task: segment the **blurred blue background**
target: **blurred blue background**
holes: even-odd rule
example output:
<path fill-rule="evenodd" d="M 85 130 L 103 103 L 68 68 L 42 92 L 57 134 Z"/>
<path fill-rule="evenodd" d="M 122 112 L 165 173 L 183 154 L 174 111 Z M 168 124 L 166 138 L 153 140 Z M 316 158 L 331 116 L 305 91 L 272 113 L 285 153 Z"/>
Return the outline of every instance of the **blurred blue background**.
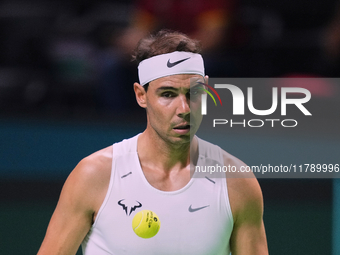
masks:
<path fill-rule="evenodd" d="M 340 2 L 335 0 L 315 1 L 297 0 L 273 1 L 261 0 L 256 2 L 247 0 L 219 1 L 191 1 L 169 0 L 160 1 L 86 0 L 81 1 L 3 0 L 0 4 L 0 217 L 0 254 L 35 254 L 38 250 L 55 207 L 64 181 L 75 166 L 82 158 L 97 150 L 143 131 L 146 123 L 144 110 L 140 109 L 134 100 L 133 82 L 138 81 L 136 65 L 130 61 L 132 50 L 142 35 L 164 28 L 179 30 L 201 40 L 208 74 L 212 77 L 339 77 L 340 63 Z M 339 197 L 339 183 L 329 179 L 260 179 L 265 203 L 264 217 L 270 254 L 340 254 Z M 339 160 L 340 89 L 338 85 L 317 85 L 309 88 L 313 97 L 308 107 L 314 116 L 295 129 L 230 129 L 219 145 L 248 164 L 261 161 L 260 157 L 269 157 L 274 162 L 279 162 L 284 156 L 290 165 L 290 157 L 315 158 L 322 160 Z M 269 98 L 266 94 L 255 94 L 258 102 Z"/>

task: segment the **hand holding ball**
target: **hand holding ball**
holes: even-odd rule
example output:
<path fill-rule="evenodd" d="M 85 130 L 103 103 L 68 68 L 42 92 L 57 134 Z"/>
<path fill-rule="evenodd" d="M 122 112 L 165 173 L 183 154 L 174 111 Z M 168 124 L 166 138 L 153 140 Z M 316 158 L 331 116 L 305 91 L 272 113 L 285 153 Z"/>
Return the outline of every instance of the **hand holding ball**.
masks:
<path fill-rule="evenodd" d="M 135 215 L 132 221 L 132 227 L 134 231 L 139 237 L 144 238 L 150 238 L 154 236 L 158 233 L 160 227 L 160 223 L 159 218 L 153 211 L 147 210 L 142 210 Z"/>

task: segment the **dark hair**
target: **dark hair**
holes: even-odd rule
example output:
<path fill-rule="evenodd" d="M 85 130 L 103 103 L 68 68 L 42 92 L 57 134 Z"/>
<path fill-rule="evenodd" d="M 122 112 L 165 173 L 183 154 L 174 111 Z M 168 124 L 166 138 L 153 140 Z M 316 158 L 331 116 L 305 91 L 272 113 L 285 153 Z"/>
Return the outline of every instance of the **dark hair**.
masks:
<path fill-rule="evenodd" d="M 132 57 L 138 64 L 142 61 L 151 57 L 162 54 L 170 53 L 176 51 L 182 51 L 196 53 L 201 53 L 201 45 L 199 41 L 190 38 L 186 35 L 182 33 L 174 31 L 166 30 L 162 30 L 155 34 L 156 35 L 151 34 L 144 38 L 139 41 Z"/>
<path fill-rule="evenodd" d="M 146 92 L 147 92 L 149 85 L 149 83 L 148 83 L 143 86 L 143 87 L 145 91 Z"/>

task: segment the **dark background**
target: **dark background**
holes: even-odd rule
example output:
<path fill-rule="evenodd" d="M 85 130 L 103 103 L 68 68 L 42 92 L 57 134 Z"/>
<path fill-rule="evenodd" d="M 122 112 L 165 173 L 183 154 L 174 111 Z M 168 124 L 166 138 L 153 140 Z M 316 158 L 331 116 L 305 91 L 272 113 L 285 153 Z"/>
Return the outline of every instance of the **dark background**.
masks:
<path fill-rule="evenodd" d="M 136 66 L 127 67 L 126 81 L 113 83 L 116 90 L 112 95 L 112 101 L 120 99 L 119 104 L 103 105 L 101 89 L 98 85 L 103 77 L 98 69 L 102 66 L 110 49 L 107 43 L 108 34 L 118 36 L 128 24 L 133 1 L 30 1 L 0 1 L 0 220 L 0 254 L 35 254 L 38 250 L 55 207 L 64 181 L 80 159 L 99 149 L 143 131 L 145 127 L 145 113 L 135 102 L 131 83 L 137 80 Z M 257 1 L 241 0 L 235 16 L 235 40 L 225 50 L 233 62 L 232 75 L 236 77 L 280 77 L 292 75 L 314 77 L 339 77 L 339 60 L 330 60 L 324 55 L 323 42 L 325 30 L 335 14 L 337 2 L 333 0 L 319 1 L 293 0 L 277 1 Z M 264 217 L 270 254 L 339 254 L 332 248 L 339 240 L 332 241 L 337 208 L 333 206 L 333 179 L 260 179 L 265 203 Z M 339 89 L 335 84 L 330 93 L 326 93 L 322 87 L 312 94 L 312 119 L 299 130 L 245 129 L 229 130 L 225 137 L 230 143 L 220 146 L 246 162 L 252 162 L 258 154 L 276 156 L 271 152 L 278 150 L 278 156 L 303 153 L 301 149 L 317 144 L 322 154 L 333 153 L 339 143 Z M 127 86 L 125 92 L 117 92 L 123 86 Z"/>

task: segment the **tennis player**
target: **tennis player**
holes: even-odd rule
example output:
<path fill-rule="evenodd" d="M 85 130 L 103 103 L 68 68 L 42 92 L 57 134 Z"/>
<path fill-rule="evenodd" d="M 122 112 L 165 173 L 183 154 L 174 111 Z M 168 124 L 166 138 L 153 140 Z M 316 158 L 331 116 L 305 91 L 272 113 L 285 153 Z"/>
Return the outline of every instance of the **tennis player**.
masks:
<path fill-rule="evenodd" d="M 263 218 L 263 202 L 261 190 L 256 178 L 234 178 L 230 175 L 225 178 L 213 178 L 209 176 L 202 178 L 190 178 L 190 166 L 215 164 L 235 166 L 239 169 L 244 163 L 216 146 L 195 136 L 202 118 L 200 111 L 200 86 L 206 82 L 203 60 L 199 53 L 200 49 L 198 42 L 181 33 L 162 31 L 139 41 L 134 58 L 138 61 L 139 82 L 133 85 L 138 104 L 147 110 L 147 126 L 144 132 L 95 153 L 81 160 L 66 181 L 61 193 L 59 201 L 49 224 L 46 235 L 39 251 L 38 255 L 75 254 L 81 244 L 84 255 L 132 254 L 213 255 L 264 255 L 268 254 Z M 160 226 L 159 232 L 153 238 L 145 239 L 137 236 L 132 229 L 132 220 L 135 214 L 144 209 L 153 211 L 159 216 Z"/>

